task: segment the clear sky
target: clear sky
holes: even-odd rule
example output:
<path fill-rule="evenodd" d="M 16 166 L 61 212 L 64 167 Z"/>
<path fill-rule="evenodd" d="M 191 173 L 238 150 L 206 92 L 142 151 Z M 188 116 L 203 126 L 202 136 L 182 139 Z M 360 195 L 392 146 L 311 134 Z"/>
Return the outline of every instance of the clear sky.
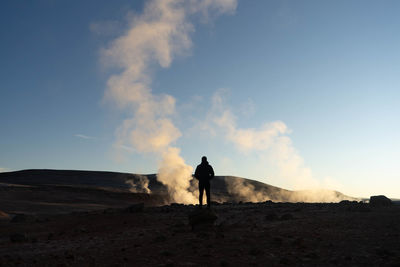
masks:
<path fill-rule="evenodd" d="M 175 11 L 161 19 L 152 10 L 158 3 L 151 1 L 75 1 L 53 0 L 32 1 L 12 0 L 2 2 L 0 12 L 0 171 L 37 168 L 104 170 L 141 173 L 156 173 L 164 151 L 172 146 L 180 149 L 180 155 L 188 165 L 195 166 L 205 154 L 218 175 L 236 175 L 291 189 L 319 186 L 338 190 L 349 195 L 366 197 L 377 193 L 400 199 L 400 49 L 400 1 L 390 1 L 266 1 L 262 0 L 244 1 L 225 0 L 203 1 L 211 4 L 204 6 L 193 0 L 194 8 L 187 1 L 162 12 Z M 112 83 L 122 81 L 133 73 L 134 78 L 127 85 L 144 84 L 146 99 L 156 111 L 141 117 L 138 98 L 116 91 L 118 86 Z M 168 120 L 166 143 L 153 149 L 144 148 L 149 141 L 139 134 L 152 132 L 164 120 Z M 154 128 L 143 130 L 143 118 L 154 121 Z"/>

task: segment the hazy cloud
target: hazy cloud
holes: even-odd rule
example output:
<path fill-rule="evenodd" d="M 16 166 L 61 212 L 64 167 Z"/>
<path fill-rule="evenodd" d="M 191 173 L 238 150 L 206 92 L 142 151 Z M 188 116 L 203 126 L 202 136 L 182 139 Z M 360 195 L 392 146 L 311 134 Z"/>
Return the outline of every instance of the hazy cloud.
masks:
<path fill-rule="evenodd" d="M 212 105 L 209 112 L 201 126 L 203 130 L 208 131 L 215 136 L 221 136 L 226 140 L 234 145 L 238 151 L 246 155 L 252 154 L 258 157 L 260 168 L 267 168 L 262 166 L 268 166 L 268 173 L 273 174 L 274 178 L 283 182 L 293 189 L 319 188 L 324 185 L 323 181 L 319 181 L 313 177 L 311 169 L 306 166 L 303 159 L 293 145 L 289 135 L 291 131 L 284 122 L 277 120 L 278 121 L 266 122 L 256 128 L 240 128 L 237 123 L 237 118 L 226 102 L 227 95 L 229 95 L 229 91 L 225 89 L 220 89 L 212 96 Z M 235 184 L 235 189 L 239 186 Z"/>
<path fill-rule="evenodd" d="M 97 35 L 104 36 L 112 36 L 116 34 L 121 32 L 122 23 L 120 21 L 114 20 L 110 20 L 108 21 L 104 21 L 92 22 L 89 26 L 90 31 L 95 34 Z"/>
<path fill-rule="evenodd" d="M 82 134 L 75 134 L 74 136 L 78 138 L 89 140 L 95 140 L 98 138 Z"/>
<path fill-rule="evenodd" d="M 246 101 L 241 104 L 240 111 L 241 115 L 245 116 L 246 117 L 250 117 L 256 113 L 256 106 L 254 102 L 251 98 L 248 98 Z"/>

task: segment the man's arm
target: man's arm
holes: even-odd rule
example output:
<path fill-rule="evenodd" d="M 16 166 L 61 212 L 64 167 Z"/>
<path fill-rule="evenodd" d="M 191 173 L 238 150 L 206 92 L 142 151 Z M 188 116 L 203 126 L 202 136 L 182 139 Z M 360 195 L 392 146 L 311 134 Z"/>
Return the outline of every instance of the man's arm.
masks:
<path fill-rule="evenodd" d="M 209 175 L 210 173 L 209 179 L 210 179 L 214 178 L 215 174 L 214 175 L 214 171 L 211 165 L 209 165 Z"/>
<path fill-rule="evenodd" d="M 193 176 L 198 180 L 199 180 L 199 168 L 197 165 L 195 172 Z"/>

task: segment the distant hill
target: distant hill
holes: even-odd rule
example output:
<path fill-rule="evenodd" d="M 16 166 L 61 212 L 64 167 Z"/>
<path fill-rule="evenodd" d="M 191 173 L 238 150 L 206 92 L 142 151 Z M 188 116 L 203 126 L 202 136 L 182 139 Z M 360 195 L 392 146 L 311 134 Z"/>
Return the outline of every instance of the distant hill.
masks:
<path fill-rule="evenodd" d="M 139 193 L 148 193 L 143 187 L 148 187 L 152 194 L 164 196 L 168 195 L 168 190 L 162 183 L 158 182 L 155 174 L 149 174 L 145 175 L 125 173 L 100 171 L 60 170 L 38 169 L 26 170 L 0 173 L 0 185 L 7 185 L 32 186 L 36 187 L 45 186 L 51 186 L 75 188 L 81 188 L 101 190 L 112 192 L 126 193 L 130 192 Z M 302 191 L 293 191 L 287 190 L 260 182 L 244 178 L 231 176 L 216 176 L 212 181 L 212 200 L 220 202 L 259 202 L 269 200 L 277 202 L 337 202 L 343 200 L 359 200 L 336 191 L 326 190 Z M 191 190 L 195 191 L 197 188 L 196 181 L 192 179 L 191 186 Z"/>

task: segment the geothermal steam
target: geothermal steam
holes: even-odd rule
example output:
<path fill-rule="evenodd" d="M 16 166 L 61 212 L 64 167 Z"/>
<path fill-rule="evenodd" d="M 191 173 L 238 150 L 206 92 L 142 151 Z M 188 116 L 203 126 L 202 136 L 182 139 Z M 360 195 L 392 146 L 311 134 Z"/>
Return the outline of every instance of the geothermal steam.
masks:
<path fill-rule="evenodd" d="M 108 88 L 106 92 L 106 98 L 114 100 L 120 108 L 126 111 L 130 114 L 118 129 L 116 147 L 133 147 L 138 153 L 152 153 L 160 158 L 159 169 L 157 179 L 168 187 L 172 200 L 176 202 L 187 203 L 193 203 L 195 199 L 194 195 L 189 191 L 192 168 L 186 164 L 180 155 L 180 150 L 172 145 L 182 134 L 172 121 L 172 117 L 175 112 L 175 99 L 169 95 L 157 95 L 152 93 L 150 66 L 159 65 L 164 68 L 169 67 L 175 56 L 183 54 L 189 50 L 191 46 L 190 33 L 194 31 L 194 27 L 190 20 L 193 16 L 201 17 L 203 21 L 221 14 L 234 12 L 237 4 L 235 0 L 153 0 L 146 3 L 142 15 L 134 16 L 129 22 L 129 27 L 124 34 L 112 42 L 108 48 L 103 50 L 103 57 L 105 62 L 120 69 L 119 73 L 111 76 L 108 81 Z"/>
<path fill-rule="evenodd" d="M 113 100 L 128 115 L 116 132 L 117 138 L 116 147 L 130 148 L 139 153 L 151 153 L 159 159 L 158 180 L 168 187 L 172 201 L 184 203 L 194 203 L 196 199 L 193 193 L 193 186 L 190 181 L 193 169 L 186 164 L 175 144 L 182 135 L 181 131 L 174 124 L 172 119 L 176 112 L 176 98 L 166 94 L 154 94 L 151 89 L 152 77 L 150 69 L 155 66 L 168 68 L 176 56 L 187 53 L 192 45 L 190 35 L 194 30 L 194 26 L 190 21 L 194 18 L 200 18 L 203 23 L 219 15 L 234 12 L 237 4 L 235 0 L 151 0 L 146 3 L 143 13 L 128 20 L 128 27 L 124 34 L 111 42 L 108 48 L 103 50 L 103 58 L 105 62 L 115 67 L 119 70 L 108 79 L 106 98 Z M 312 177 L 311 170 L 304 166 L 304 162 L 292 145 L 288 136 L 289 130 L 283 122 L 279 121 L 267 123 L 258 128 L 240 128 L 233 113 L 224 103 L 223 94 L 219 91 L 213 96 L 213 105 L 205 123 L 209 123 L 212 130 L 219 129 L 219 133 L 242 153 L 258 153 L 261 159 L 260 166 L 268 166 L 275 171 L 272 175 L 293 189 L 312 188 L 320 187 L 320 183 Z M 264 195 L 254 194 L 254 188 L 249 188 L 239 183 L 230 186 L 231 191 L 255 201 L 266 200 Z M 320 197 L 325 197 L 323 193 Z"/>
<path fill-rule="evenodd" d="M 293 146 L 291 140 L 287 135 L 291 132 L 283 121 L 276 121 L 263 124 L 260 128 L 241 128 L 237 126 L 236 118 L 234 114 L 226 103 L 226 98 L 227 90 L 221 89 L 216 92 L 212 98 L 212 106 L 201 128 L 223 136 L 241 152 L 245 155 L 256 154 L 259 160 L 258 164 L 258 168 L 262 168 L 267 165 L 272 172 L 272 176 L 287 188 L 298 190 L 293 194 L 288 194 L 283 191 L 278 195 L 274 196 L 274 200 L 281 201 L 283 200 L 293 202 L 337 202 L 346 199 L 335 191 L 320 189 L 332 183 L 332 181 L 327 180 L 323 183 L 313 177 L 312 173 L 310 168 L 306 167 L 302 158 Z M 266 192 L 258 191 L 250 184 L 245 183 L 244 180 L 237 179 L 235 180 L 227 180 L 228 191 L 233 195 L 243 200 L 257 202 L 271 200 L 271 196 Z M 311 188 L 313 190 L 303 190 Z"/>
<path fill-rule="evenodd" d="M 147 177 L 142 175 L 135 175 L 135 178 L 126 180 L 125 183 L 129 185 L 130 187 L 129 191 L 133 193 L 144 193 L 148 194 L 151 193 L 150 189 L 148 188 L 149 184 L 149 181 Z"/>

